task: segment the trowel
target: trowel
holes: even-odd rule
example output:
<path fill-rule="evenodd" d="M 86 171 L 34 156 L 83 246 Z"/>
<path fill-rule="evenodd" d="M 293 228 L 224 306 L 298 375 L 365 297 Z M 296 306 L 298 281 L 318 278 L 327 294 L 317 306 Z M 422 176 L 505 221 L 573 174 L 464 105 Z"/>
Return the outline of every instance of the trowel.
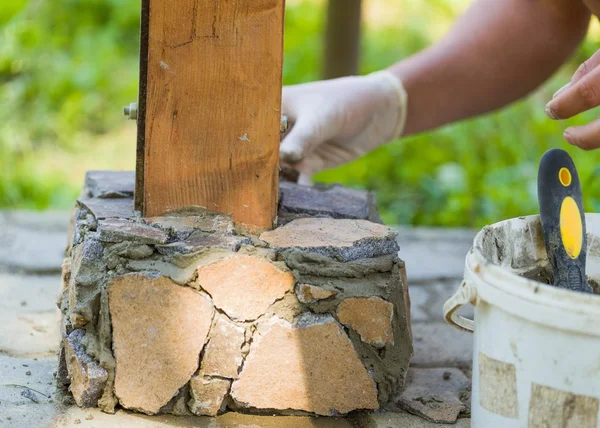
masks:
<path fill-rule="evenodd" d="M 585 218 L 583 207 L 582 194 L 578 174 L 572 159 L 566 151 L 557 148 L 547 151 L 541 158 L 538 173 L 538 197 L 542 229 L 549 261 L 553 270 L 554 280 L 554 286 L 580 292 L 593 293 L 592 287 L 588 284 L 585 273 L 587 244 Z"/>

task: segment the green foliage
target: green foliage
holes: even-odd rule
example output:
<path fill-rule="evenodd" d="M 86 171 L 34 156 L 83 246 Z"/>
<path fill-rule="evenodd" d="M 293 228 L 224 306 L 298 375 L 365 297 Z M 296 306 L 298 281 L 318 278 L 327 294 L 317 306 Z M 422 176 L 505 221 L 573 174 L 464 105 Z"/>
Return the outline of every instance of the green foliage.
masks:
<path fill-rule="evenodd" d="M 68 167 L 91 155 L 93 144 L 103 144 L 100 135 L 120 128 L 124 124 L 120 107 L 137 98 L 139 2 L 115 0 L 12 0 L 0 3 L 0 179 L 0 206 L 40 208 L 68 206 L 79 189 L 80 181 L 73 179 Z M 377 190 L 383 217 L 391 223 L 477 227 L 507 218 L 536 212 L 536 170 L 540 155 L 550 147 L 567 147 L 561 135 L 566 125 L 548 120 L 542 111 L 545 102 L 569 77 L 579 63 L 596 51 L 597 42 L 592 35 L 567 65 L 554 78 L 526 100 L 500 112 L 392 143 L 349 165 L 319 174 L 317 179 Z M 366 73 L 384 67 L 429 45 L 439 38 L 469 2 L 465 0 L 431 0 L 426 2 L 377 0 L 382 4 L 384 19 L 371 18 L 363 33 L 361 71 Z M 286 17 L 284 85 L 319 79 L 320 74 L 325 10 L 322 1 L 288 1 Z M 596 165 L 596 154 L 570 149 L 580 172 L 588 211 L 600 209 L 600 166 Z M 574 124 L 596 119 L 592 112 L 568 122 Z M 388 2 L 398 14 L 389 18 L 386 8 Z M 133 151 L 133 144 L 129 140 L 124 147 Z"/>

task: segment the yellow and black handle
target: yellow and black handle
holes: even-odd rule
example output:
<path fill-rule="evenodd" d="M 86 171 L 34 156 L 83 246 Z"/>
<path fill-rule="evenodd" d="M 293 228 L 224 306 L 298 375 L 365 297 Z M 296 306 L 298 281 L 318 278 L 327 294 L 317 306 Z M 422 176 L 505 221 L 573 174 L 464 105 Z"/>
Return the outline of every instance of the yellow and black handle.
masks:
<path fill-rule="evenodd" d="M 551 149 L 544 154 L 540 162 L 538 173 L 538 198 L 542 228 L 549 260 L 553 270 L 555 286 L 581 292 L 593 292 L 587 281 L 585 272 L 587 243 L 585 219 L 580 182 L 573 160 L 566 151 L 559 149 Z"/>

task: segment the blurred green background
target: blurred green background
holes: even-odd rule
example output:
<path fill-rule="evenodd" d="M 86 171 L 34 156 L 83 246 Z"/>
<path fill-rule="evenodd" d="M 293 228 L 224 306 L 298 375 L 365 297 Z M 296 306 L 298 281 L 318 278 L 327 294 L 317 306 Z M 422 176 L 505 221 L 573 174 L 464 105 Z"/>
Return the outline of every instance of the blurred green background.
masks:
<path fill-rule="evenodd" d="M 11 0 L 0 3 L 0 206 L 39 209 L 70 207 L 81 188 L 84 172 L 88 169 L 134 169 L 136 127 L 122 117 L 122 106 L 137 100 L 139 2 L 118 0 Z M 589 112 L 564 124 L 547 120 L 542 108 L 555 90 L 566 83 L 579 64 L 597 50 L 600 37 L 598 25 L 594 23 L 585 42 L 574 57 L 546 84 L 527 99 L 500 112 L 392 143 L 347 166 L 323 173 L 315 179 L 376 190 L 381 212 L 386 222 L 398 224 L 480 227 L 491 222 L 537 212 L 536 191 L 537 162 L 544 151 L 552 147 L 564 147 L 573 155 L 581 176 L 587 211 L 598 211 L 600 207 L 600 152 L 585 152 L 570 148 L 562 139 L 562 132 L 568 124 L 582 123 L 596 118 L 598 113 Z M 366 73 L 386 66 L 425 47 L 439 39 L 471 1 L 464 0 L 365 0 L 360 71 Z M 326 3 L 322 0 L 287 0 L 285 43 L 284 85 L 320 78 Z"/>

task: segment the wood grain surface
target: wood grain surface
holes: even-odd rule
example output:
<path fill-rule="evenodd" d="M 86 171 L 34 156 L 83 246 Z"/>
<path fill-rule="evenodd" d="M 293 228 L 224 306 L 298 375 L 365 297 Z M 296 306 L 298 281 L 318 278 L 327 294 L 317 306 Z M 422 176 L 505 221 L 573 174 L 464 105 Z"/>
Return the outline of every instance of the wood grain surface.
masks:
<path fill-rule="evenodd" d="M 149 2 L 147 76 L 144 111 L 144 134 L 138 156 L 143 152 L 143 172 L 137 182 L 136 192 L 143 194 L 141 206 L 144 216 L 154 216 L 189 206 L 202 206 L 214 211 L 232 214 L 234 221 L 256 229 L 272 228 L 276 217 L 283 43 L 284 0 L 145 0 Z"/>

